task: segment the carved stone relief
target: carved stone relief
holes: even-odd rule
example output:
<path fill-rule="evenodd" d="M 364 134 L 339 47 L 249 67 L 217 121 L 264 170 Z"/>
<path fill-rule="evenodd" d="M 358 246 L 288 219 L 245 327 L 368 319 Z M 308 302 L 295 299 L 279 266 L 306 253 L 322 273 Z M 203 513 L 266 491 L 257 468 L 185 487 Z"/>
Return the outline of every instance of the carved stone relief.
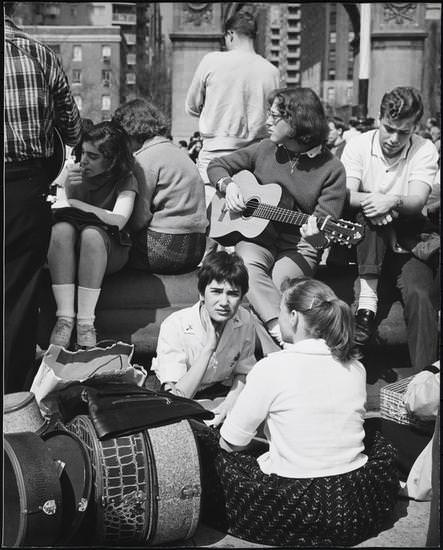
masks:
<path fill-rule="evenodd" d="M 184 23 L 191 23 L 195 26 L 200 26 L 205 23 L 211 23 L 213 20 L 213 7 L 212 3 L 184 3 Z"/>
<path fill-rule="evenodd" d="M 384 20 L 389 23 L 390 22 L 394 22 L 399 25 L 402 25 L 409 22 L 416 22 L 417 3 L 405 3 L 384 3 Z"/>

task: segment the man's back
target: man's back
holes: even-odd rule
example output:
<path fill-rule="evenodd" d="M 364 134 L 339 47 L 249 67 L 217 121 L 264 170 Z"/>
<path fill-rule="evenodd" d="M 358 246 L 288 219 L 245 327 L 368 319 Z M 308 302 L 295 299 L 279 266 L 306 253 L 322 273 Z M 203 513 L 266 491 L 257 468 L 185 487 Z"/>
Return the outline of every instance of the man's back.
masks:
<path fill-rule="evenodd" d="M 4 106 L 5 112 L 5 158 L 7 162 L 49 157 L 53 151 L 52 127 L 56 120 L 65 143 L 75 145 L 79 137 L 80 129 L 80 118 L 76 105 L 70 92 L 65 74 L 54 53 L 42 44 L 30 37 L 15 25 L 10 19 L 5 19 L 5 28 Z"/>
<path fill-rule="evenodd" d="M 238 50 L 232 50 L 227 52 L 211 52 L 204 57 L 195 74 L 187 95 L 186 110 L 189 114 L 200 117 L 200 130 L 207 150 L 236 149 L 266 136 L 265 115 L 267 108 L 267 95 L 279 85 L 279 71 L 272 64 L 256 53 Z"/>

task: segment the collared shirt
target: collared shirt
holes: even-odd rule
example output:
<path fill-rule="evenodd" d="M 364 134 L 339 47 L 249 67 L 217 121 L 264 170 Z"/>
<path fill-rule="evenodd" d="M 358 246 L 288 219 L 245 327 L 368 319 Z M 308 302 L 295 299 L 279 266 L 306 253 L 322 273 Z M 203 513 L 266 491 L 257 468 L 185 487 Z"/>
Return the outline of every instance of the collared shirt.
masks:
<path fill-rule="evenodd" d="M 207 336 L 200 317 L 200 302 L 193 306 L 173 313 L 161 325 L 157 348 L 157 357 L 153 359 L 152 366 L 161 383 L 170 382 L 176 382 L 182 378 L 198 358 L 207 342 Z M 231 386 L 233 374 L 247 374 L 252 368 L 256 361 L 254 356 L 255 342 L 255 329 L 252 318 L 249 312 L 240 306 L 235 316 L 226 323 L 216 350 L 211 357 L 209 364 L 198 390 L 204 389 L 218 382 L 223 382 Z"/>
<path fill-rule="evenodd" d="M 10 18 L 5 18 L 4 111 L 4 124 L 5 162 L 22 161 L 33 159 L 50 157 L 53 153 L 53 128 L 55 121 L 65 143 L 73 146 L 79 141 L 81 127 L 80 115 L 70 90 L 66 76 L 54 52 L 19 29 Z M 28 56 L 22 50 L 27 51 Z"/>
<path fill-rule="evenodd" d="M 306 155 L 310 158 L 314 158 L 319 155 L 322 151 L 323 145 L 320 144 L 320 145 L 314 147 L 308 151 L 300 154 L 302 155 Z"/>
<path fill-rule="evenodd" d="M 366 192 L 376 192 L 390 194 L 409 195 L 409 183 L 413 181 L 420 181 L 432 188 L 438 166 L 438 153 L 432 142 L 417 135 L 413 134 L 396 161 L 392 164 L 388 163 L 382 152 L 379 140 L 379 130 L 371 130 L 354 138 L 346 144 L 341 159 L 345 167 L 347 178 L 352 177 L 359 179 L 361 183 L 359 191 Z"/>
<path fill-rule="evenodd" d="M 246 445 L 251 441 L 261 423 L 265 421 L 264 431 L 269 442 L 269 450 L 257 459 L 261 470 L 266 474 L 274 473 L 283 477 L 298 478 L 321 477 L 342 474 L 359 468 L 367 462 L 367 457 L 363 452 L 364 430 L 363 426 L 366 396 L 366 374 L 363 365 L 357 360 L 341 363 L 333 357 L 325 341 L 321 339 L 308 338 L 290 345 L 283 351 L 272 353 L 257 363 L 248 375 L 245 386 L 221 428 L 221 436 L 233 445 Z"/>

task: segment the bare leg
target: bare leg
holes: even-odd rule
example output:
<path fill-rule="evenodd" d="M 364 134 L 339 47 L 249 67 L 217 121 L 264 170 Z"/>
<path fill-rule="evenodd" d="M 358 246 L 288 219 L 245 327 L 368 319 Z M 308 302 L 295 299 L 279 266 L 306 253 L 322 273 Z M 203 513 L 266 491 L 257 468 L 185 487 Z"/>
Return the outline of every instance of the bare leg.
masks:
<path fill-rule="evenodd" d="M 48 262 L 51 278 L 53 284 L 72 284 L 75 282 L 76 262 L 75 252 L 76 230 L 72 225 L 66 222 L 61 222 L 53 225 L 48 254 Z"/>
<path fill-rule="evenodd" d="M 107 251 L 104 240 L 99 231 L 91 227 L 82 230 L 81 237 L 80 256 L 78 270 L 78 282 L 79 286 L 98 289 L 101 288 L 103 279 L 107 265 Z"/>

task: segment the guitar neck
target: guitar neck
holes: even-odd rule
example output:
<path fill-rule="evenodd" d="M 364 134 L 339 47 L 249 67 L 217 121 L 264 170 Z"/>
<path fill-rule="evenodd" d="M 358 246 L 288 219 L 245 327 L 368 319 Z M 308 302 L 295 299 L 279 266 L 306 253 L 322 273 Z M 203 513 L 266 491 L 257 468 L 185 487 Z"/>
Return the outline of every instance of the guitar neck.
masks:
<path fill-rule="evenodd" d="M 297 226 L 301 226 L 306 223 L 310 215 L 300 212 L 290 210 L 262 203 L 254 210 L 254 216 L 257 217 L 273 221 L 281 222 Z M 321 217 L 317 217 L 319 228 L 326 219 Z"/>

